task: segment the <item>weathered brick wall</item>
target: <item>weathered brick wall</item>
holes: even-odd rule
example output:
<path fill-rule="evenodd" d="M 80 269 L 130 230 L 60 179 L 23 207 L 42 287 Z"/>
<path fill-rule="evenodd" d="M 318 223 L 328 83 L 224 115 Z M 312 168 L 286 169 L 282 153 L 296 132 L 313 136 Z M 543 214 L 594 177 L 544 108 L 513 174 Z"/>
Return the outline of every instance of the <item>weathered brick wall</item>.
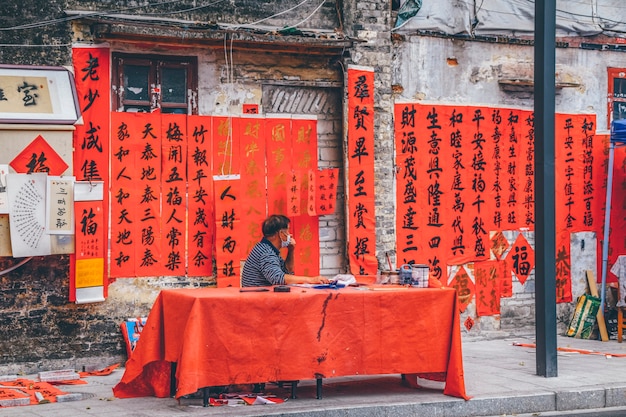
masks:
<path fill-rule="evenodd" d="M 0 44 L 17 46 L 0 46 L 0 64 L 40 65 L 67 65 L 71 62 L 70 57 L 71 46 L 69 46 L 71 37 L 68 22 L 61 22 L 54 24 L 46 24 L 30 29 L 6 29 L 36 23 L 43 23 L 53 19 L 62 18 L 66 0 L 52 0 L 48 1 L 34 0 L 3 0 L 0 4 L 0 32 Z"/>
<path fill-rule="evenodd" d="M 57 368 L 67 366 L 78 369 L 119 361 L 122 353 L 122 340 L 119 336 L 119 323 L 115 320 L 114 307 L 97 304 L 78 305 L 68 302 L 69 284 L 69 256 L 34 257 L 23 265 L 0 277 L 0 370 L 0 374 L 15 373 Z M 4 271 L 27 259 L 0 258 L 0 271 Z M 93 362 L 86 360 L 85 356 L 100 358 Z"/>

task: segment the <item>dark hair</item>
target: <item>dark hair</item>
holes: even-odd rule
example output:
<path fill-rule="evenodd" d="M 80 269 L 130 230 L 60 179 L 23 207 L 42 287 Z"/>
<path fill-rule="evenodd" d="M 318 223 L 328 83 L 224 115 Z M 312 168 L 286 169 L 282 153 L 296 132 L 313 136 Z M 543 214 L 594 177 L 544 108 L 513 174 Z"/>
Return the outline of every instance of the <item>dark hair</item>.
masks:
<path fill-rule="evenodd" d="M 278 232 L 283 229 L 288 229 L 290 221 L 288 217 L 283 215 L 271 215 L 266 219 L 265 219 L 262 225 L 262 232 L 265 237 L 269 237 L 274 235 Z"/>

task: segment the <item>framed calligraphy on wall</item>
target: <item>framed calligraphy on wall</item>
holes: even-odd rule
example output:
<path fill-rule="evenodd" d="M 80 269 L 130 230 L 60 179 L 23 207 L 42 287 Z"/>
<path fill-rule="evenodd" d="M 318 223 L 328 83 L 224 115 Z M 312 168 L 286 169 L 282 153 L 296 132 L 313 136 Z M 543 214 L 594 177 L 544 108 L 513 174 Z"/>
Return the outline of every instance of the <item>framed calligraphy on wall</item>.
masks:
<path fill-rule="evenodd" d="M 65 67 L 9 65 L 0 65 L 0 122 L 5 123 L 69 124 L 73 124 L 78 120 L 80 113 L 73 75 Z"/>

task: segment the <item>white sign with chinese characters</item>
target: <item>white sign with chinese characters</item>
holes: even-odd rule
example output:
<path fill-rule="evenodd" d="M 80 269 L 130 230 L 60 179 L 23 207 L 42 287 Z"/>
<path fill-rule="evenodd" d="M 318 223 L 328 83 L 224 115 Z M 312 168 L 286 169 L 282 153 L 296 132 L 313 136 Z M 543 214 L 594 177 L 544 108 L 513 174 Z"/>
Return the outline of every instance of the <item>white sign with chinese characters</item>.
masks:
<path fill-rule="evenodd" d="M 47 181 L 47 197 L 46 220 L 46 231 L 50 234 L 74 234 L 74 189 L 75 177 L 70 177 L 48 176 Z"/>

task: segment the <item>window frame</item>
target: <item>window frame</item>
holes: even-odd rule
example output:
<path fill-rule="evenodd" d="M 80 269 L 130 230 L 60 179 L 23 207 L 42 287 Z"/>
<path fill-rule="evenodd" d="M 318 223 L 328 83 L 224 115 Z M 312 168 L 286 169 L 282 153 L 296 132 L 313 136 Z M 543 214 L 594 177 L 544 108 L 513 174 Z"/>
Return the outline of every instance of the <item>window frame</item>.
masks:
<path fill-rule="evenodd" d="M 624 103 L 626 107 L 626 97 L 615 97 L 614 84 L 616 78 L 624 79 L 626 83 L 626 68 L 608 68 L 608 89 L 607 100 L 608 104 L 607 113 L 607 128 L 610 129 L 611 123 L 613 120 L 613 112 L 614 102 Z"/>
<path fill-rule="evenodd" d="M 167 109 L 186 109 L 185 115 L 198 115 L 197 99 L 198 93 L 197 58 L 188 56 L 148 55 L 121 53 L 113 53 L 112 57 L 113 109 L 117 112 L 124 112 L 125 106 L 149 106 L 151 111 Z M 124 98 L 124 65 L 137 65 L 149 67 L 148 86 L 151 90 L 148 101 L 130 100 Z M 162 72 L 163 68 L 185 69 L 187 71 L 186 78 L 187 89 L 186 96 L 187 103 L 162 103 Z"/>

